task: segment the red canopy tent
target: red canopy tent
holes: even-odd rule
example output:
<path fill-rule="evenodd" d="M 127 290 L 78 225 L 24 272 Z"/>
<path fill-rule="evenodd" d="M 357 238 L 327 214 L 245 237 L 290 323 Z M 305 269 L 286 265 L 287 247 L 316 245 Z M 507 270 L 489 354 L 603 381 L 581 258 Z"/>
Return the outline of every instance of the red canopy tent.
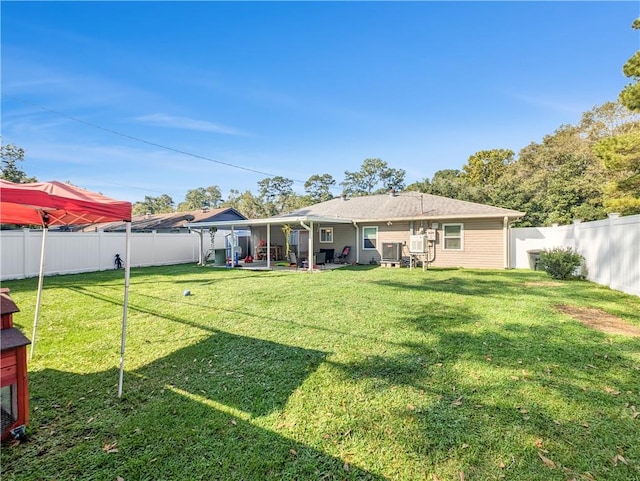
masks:
<path fill-rule="evenodd" d="M 117 200 L 67 184 L 55 181 L 20 184 L 0 180 L 0 224 L 43 225 L 43 233 L 39 279 L 31 348 L 31 357 L 33 356 L 43 281 L 46 237 L 49 226 L 86 224 L 102 222 L 119 221 L 126 221 L 125 286 L 123 308 L 120 369 L 118 396 L 122 396 L 122 389 L 128 298 L 130 263 L 130 231 L 132 212 L 131 203 Z"/>

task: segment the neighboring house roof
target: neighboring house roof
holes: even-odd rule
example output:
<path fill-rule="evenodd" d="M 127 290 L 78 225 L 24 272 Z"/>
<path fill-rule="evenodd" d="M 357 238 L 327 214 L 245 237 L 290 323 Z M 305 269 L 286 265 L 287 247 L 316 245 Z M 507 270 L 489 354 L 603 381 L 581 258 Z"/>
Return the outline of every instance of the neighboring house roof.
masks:
<path fill-rule="evenodd" d="M 289 217 L 312 216 L 341 218 L 359 222 L 390 220 L 474 218 L 488 218 L 503 217 L 516 218 L 525 215 L 523 212 L 453 199 L 429 194 L 414 192 L 403 192 L 395 194 L 386 194 L 362 196 L 349 198 L 337 198 L 296 210 L 282 217 Z"/>
<path fill-rule="evenodd" d="M 243 220 L 247 218 L 232 208 L 219 208 L 217 209 L 201 210 L 169 213 L 138 215 L 132 217 L 131 228 L 132 231 L 142 231 L 184 229 L 188 223 L 197 222 L 230 221 Z M 82 231 L 92 231 L 101 230 L 109 232 L 125 230 L 125 222 L 110 222 L 112 223 L 95 224 L 83 227 Z"/>

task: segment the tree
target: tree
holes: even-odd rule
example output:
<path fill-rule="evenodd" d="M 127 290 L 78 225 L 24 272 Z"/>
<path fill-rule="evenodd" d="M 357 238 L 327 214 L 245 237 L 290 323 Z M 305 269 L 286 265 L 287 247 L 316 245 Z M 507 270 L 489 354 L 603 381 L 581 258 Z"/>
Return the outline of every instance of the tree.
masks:
<path fill-rule="evenodd" d="M 330 200 L 334 197 L 330 189 L 335 186 L 336 182 L 331 175 L 327 174 L 320 175 L 316 174 L 310 177 L 304 184 L 305 191 L 307 194 L 309 203 L 313 204 Z"/>
<path fill-rule="evenodd" d="M 584 130 L 577 126 L 563 125 L 552 134 L 544 136 L 542 143 L 532 143 L 520 151 L 518 160 L 506 175 L 516 195 L 511 195 L 511 200 L 517 200 L 521 202 L 518 207 L 499 203 L 501 207 L 517 208 L 528 213 L 520 225 L 548 225 L 555 222 L 568 223 L 577 218 L 584 220 L 594 220 L 605 216 L 602 200 L 605 172 L 602 164 L 592 152 L 593 141 L 589 139 Z"/>
<path fill-rule="evenodd" d="M 222 201 L 222 196 L 219 187 L 214 185 L 206 188 L 207 189 L 201 187 L 188 191 L 185 197 L 185 201 L 180 203 L 177 208 L 178 211 L 189 211 L 201 209 L 205 207 L 218 208 Z"/>
<path fill-rule="evenodd" d="M 627 61 L 623 67 L 623 72 L 625 76 L 633 80 L 631 83 L 624 87 L 619 96 L 620 103 L 624 105 L 629 109 L 635 111 L 640 111 L 640 49 Z M 636 30 L 640 30 L 640 18 L 636 18 L 631 27 Z"/>
<path fill-rule="evenodd" d="M 294 181 L 280 176 L 276 176 L 271 178 L 266 178 L 258 182 L 260 199 L 264 207 L 266 216 L 274 216 L 285 212 L 290 209 L 292 205 L 296 205 L 293 201 L 294 193 L 292 187 Z"/>
<path fill-rule="evenodd" d="M 356 172 L 345 171 L 345 179 L 341 184 L 345 193 L 356 196 L 363 195 L 368 195 L 392 189 L 400 191 L 404 189 L 404 180 L 406 173 L 403 169 L 395 169 L 389 168 L 386 162 L 377 158 L 372 159 L 370 158 L 364 160 L 360 170 Z M 377 191 L 375 189 L 382 183 L 382 188 Z"/>
<path fill-rule="evenodd" d="M 612 174 L 612 178 L 606 187 L 604 193 L 604 204 L 609 212 L 617 212 L 625 215 L 640 214 L 640 125 L 636 125 L 635 129 L 627 133 L 602 139 L 594 147 L 595 154 L 603 161 L 604 165 Z"/>
<path fill-rule="evenodd" d="M 514 162 L 514 152 L 509 149 L 494 149 L 490 150 L 484 150 L 477 152 L 469 157 L 467 163 L 463 167 L 463 172 L 462 176 L 467 183 L 473 186 L 480 186 L 495 185 L 500 178 L 505 173 L 507 166 Z"/>
<path fill-rule="evenodd" d="M 16 183 L 28 183 L 37 181 L 36 177 L 28 177 L 24 171 L 19 167 L 19 163 L 24 162 L 25 150 L 13 144 L 3 144 L 0 146 L 1 168 L 1 173 L 0 178 Z"/>
<path fill-rule="evenodd" d="M 267 215 L 264 205 L 259 198 L 255 196 L 248 190 L 241 193 L 237 189 L 232 189 L 227 197 L 227 200 L 222 205 L 222 207 L 229 207 L 233 208 L 248 218 L 259 218 L 266 217 Z"/>
<path fill-rule="evenodd" d="M 596 142 L 604 138 L 628 132 L 635 129 L 640 120 L 640 113 L 631 111 L 619 102 L 606 102 L 582 114 L 581 120 L 578 126 L 582 136 L 589 141 Z"/>
<path fill-rule="evenodd" d="M 381 173 L 380 177 L 383 187 L 376 192 L 379 193 L 383 193 L 388 191 L 393 190 L 397 192 L 404 190 L 406 184 L 404 182 L 406 171 L 402 169 L 398 169 L 388 168 Z"/>
<path fill-rule="evenodd" d="M 460 170 L 454 169 L 444 169 L 436 172 L 430 181 L 427 177 L 421 181 L 408 186 L 407 190 L 417 191 L 450 198 L 460 200 L 470 201 L 477 196 L 473 194 L 473 190 L 465 181 Z"/>
<path fill-rule="evenodd" d="M 139 215 L 165 213 L 174 212 L 174 203 L 171 197 L 167 194 L 163 194 L 158 197 L 145 196 L 145 200 L 141 202 L 136 202 L 133 206 L 133 215 Z"/>

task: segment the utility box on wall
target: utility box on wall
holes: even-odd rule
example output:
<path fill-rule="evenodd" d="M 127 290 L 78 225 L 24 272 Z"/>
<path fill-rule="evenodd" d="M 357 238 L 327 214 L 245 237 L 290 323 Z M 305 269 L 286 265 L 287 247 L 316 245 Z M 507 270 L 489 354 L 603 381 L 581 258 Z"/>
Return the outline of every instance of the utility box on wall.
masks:
<path fill-rule="evenodd" d="M 27 424 L 29 415 L 29 404 L 27 378 L 27 357 L 26 346 L 31 343 L 18 329 L 13 327 L 13 321 L 12 314 L 20 311 L 9 295 L 9 289 L 3 288 L 0 292 L 1 309 L 0 358 L 0 392 L 2 441 L 8 440 L 12 436 L 17 437 L 14 433 Z"/>

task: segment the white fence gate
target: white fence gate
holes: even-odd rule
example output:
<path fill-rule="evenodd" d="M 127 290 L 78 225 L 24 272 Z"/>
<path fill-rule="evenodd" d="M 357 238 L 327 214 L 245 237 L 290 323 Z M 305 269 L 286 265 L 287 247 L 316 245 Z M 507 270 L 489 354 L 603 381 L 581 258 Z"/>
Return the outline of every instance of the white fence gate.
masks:
<path fill-rule="evenodd" d="M 66 274 L 114 269 L 114 254 L 119 254 L 124 260 L 125 248 L 125 234 L 98 231 L 81 233 L 49 231 L 47 235 L 45 250 L 45 275 Z M 168 265 L 199 261 L 200 240 L 198 235 L 186 233 L 131 233 L 131 267 Z M 0 280 L 17 279 L 38 276 L 40 262 L 42 230 L 23 229 L 0 231 Z M 205 239 L 205 250 L 211 246 L 207 235 Z"/>
<path fill-rule="evenodd" d="M 510 249 L 511 255 L 510 266 L 517 268 L 534 268 L 534 254 L 539 251 L 556 247 L 571 247 L 584 257 L 587 279 L 623 292 L 640 296 L 640 215 L 620 217 L 616 214 L 610 214 L 608 219 L 590 222 L 575 221 L 572 225 L 535 228 L 515 228 L 511 230 Z"/>

